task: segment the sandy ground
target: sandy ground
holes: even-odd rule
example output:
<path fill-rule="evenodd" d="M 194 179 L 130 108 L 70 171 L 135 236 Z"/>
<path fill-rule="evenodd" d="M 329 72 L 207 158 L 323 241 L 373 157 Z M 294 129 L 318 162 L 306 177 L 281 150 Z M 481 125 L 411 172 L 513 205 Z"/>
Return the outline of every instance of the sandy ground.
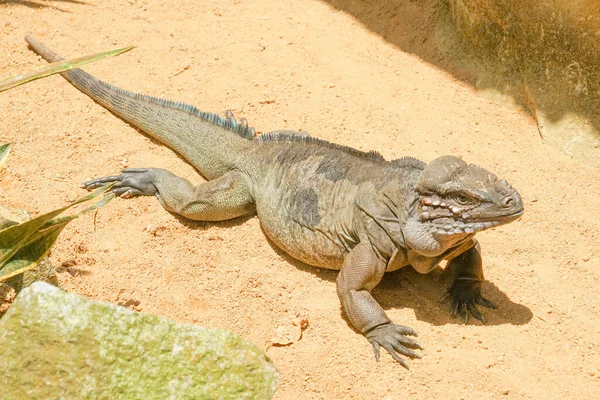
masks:
<path fill-rule="evenodd" d="M 134 44 L 138 47 L 128 54 L 94 64 L 86 69 L 100 78 L 127 89 L 195 104 L 202 109 L 223 113 L 228 107 L 260 130 L 299 129 L 328 140 L 366 150 L 379 150 L 387 159 L 409 155 L 428 161 L 442 154 L 453 154 L 492 170 L 518 188 L 527 206 L 522 220 L 478 235 L 483 249 L 487 283 L 483 291 L 500 309 L 486 310 L 487 326 L 471 320 L 466 326 L 449 317 L 447 304 L 438 302 L 448 282 L 440 270 L 424 277 L 408 269 L 389 275 L 374 293 L 392 319 L 419 331 L 423 358 L 411 362 L 407 372 L 386 355 L 376 364 L 370 344 L 343 321 L 335 289 L 335 272 L 313 268 L 293 260 L 266 240 L 256 217 L 215 224 L 184 221 L 164 211 L 154 198 L 114 201 L 96 216 L 78 219 L 64 231 L 51 256 L 63 288 L 87 297 L 184 322 L 231 330 L 265 349 L 276 328 L 299 314 L 311 323 L 300 341 L 288 347 L 272 347 L 268 351 L 283 376 L 276 399 L 460 399 L 600 398 L 600 302 L 597 294 L 600 275 L 600 171 L 582 166 L 542 142 L 532 119 L 524 112 L 474 89 L 473 81 L 437 50 L 434 32 L 435 0 L 379 2 L 368 8 L 362 1 L 275 0 L 141 1 L 92 0 L 32 1 L 0 1 L 0 71 L 3 78 L 43 64 L 27 47 L 22 36 L 33 33 L 65 57 Z M 0 203 L 40 213 L 63 205 L 83 194 L 77 184 L 89 178 L 111 174 L 126 166 L 167 168 L 198 183 L 203 179 L 177 155 L 144 136 L 91 101 L 57 76 L 0 94 L 0 141 L 14 142 L 13 155 L 0 180 Z"/>

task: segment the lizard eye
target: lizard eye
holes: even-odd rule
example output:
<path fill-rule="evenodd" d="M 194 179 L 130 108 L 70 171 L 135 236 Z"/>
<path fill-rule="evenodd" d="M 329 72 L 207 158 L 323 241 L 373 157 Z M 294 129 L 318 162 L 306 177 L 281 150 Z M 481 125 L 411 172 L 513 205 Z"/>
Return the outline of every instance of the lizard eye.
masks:
<path fill-rule="evenodd" d="M 458 204 L 462 205 L 466 205 L 470 203 L 471 201 L 470 197 L 466 195 L 462 194 L 458 193 L 460 194 L 456 194 L 453 198 Z"/>

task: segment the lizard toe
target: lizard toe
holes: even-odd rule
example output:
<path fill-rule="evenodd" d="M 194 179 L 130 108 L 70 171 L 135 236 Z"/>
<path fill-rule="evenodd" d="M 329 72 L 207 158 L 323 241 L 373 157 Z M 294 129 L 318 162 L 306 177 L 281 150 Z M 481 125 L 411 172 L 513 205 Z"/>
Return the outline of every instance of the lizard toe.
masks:
<path fill-rule="evenodd" d="M 94 179 L 80 184 L 80 187 L 85 189 L 89 191 L 100 187 L 103 186 L 108 183 L 118 182 L 122 179 L 122 175 L 112 175 L 114 176 L 110 176 L 99 178 Z"/>
<path fill-rule="evenodd" d="M 422 357 L 412 349 L 423 349 L 415 340 L 406 337 L 405 334 L 416 336 L 416 332 L 410 328 L 389 323 L 374 328 L 365 335 L 373 346 L 376 360 L 379 361 L 380 347 L 382 347 L 391 355 L 393 359 L 400 363 L 403 367 L 408 368 L 406 361 L 399 356 L 402 355 L 413 359 Z"/>
<path fill-rule="evenodd" d="M 474 301 L 478 304 L 488 308 L 495 309 L 497 308 L 495 304 L 485 298 L 479 294 L 475 299 Z"/>

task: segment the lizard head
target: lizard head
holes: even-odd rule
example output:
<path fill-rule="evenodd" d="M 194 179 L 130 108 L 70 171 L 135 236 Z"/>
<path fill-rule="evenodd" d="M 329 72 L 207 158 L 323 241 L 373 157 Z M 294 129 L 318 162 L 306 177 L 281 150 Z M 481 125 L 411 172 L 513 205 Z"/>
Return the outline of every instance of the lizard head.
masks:
<path fill-rule="evenodd" d="M 524 213 L 524 207 L 519 193 L 515 190 L 504 180 L 500 180 L 492 173 L 482 168 L 473 165 L 469 165 L 459 158 L 452 156 L 442 156 L 429 163 L 422 172 L 417 183 L 416 188 L 419 198 L 416 212 L 421 223 L 426 225 L 429 232 L 444 235 L 450 235 L 472 233 L 511 222 L 519 218 Z"/>

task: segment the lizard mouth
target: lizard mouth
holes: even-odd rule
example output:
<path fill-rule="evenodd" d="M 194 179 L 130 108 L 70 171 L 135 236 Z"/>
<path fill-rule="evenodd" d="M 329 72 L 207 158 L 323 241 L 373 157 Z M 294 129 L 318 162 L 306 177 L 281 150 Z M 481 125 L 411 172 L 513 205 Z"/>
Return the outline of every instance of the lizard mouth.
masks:
<path fill-rule="evenodd" d="M 482 218 L 474 218 L 479 222 L 498 221 L 503 224 L 506 223 L 514 221 L 520 218 L 524 213 L 524 209 L 519 210 L 519 211 L 509 214 L 494 216 Z"/>
<path fill-rule="evenodd" d="M 431 233 L 436 233 L 442 235 L 448 235 L 471 234 L 491 228 L 509 223 L 518 219 L 523 215 L 524 210 L 522 209 L 512 214 L 483 218 L 477 218 L 471 221 L 462 219 L 462 218 L 443 217 L 432 220 L 427 224 Z"/>

